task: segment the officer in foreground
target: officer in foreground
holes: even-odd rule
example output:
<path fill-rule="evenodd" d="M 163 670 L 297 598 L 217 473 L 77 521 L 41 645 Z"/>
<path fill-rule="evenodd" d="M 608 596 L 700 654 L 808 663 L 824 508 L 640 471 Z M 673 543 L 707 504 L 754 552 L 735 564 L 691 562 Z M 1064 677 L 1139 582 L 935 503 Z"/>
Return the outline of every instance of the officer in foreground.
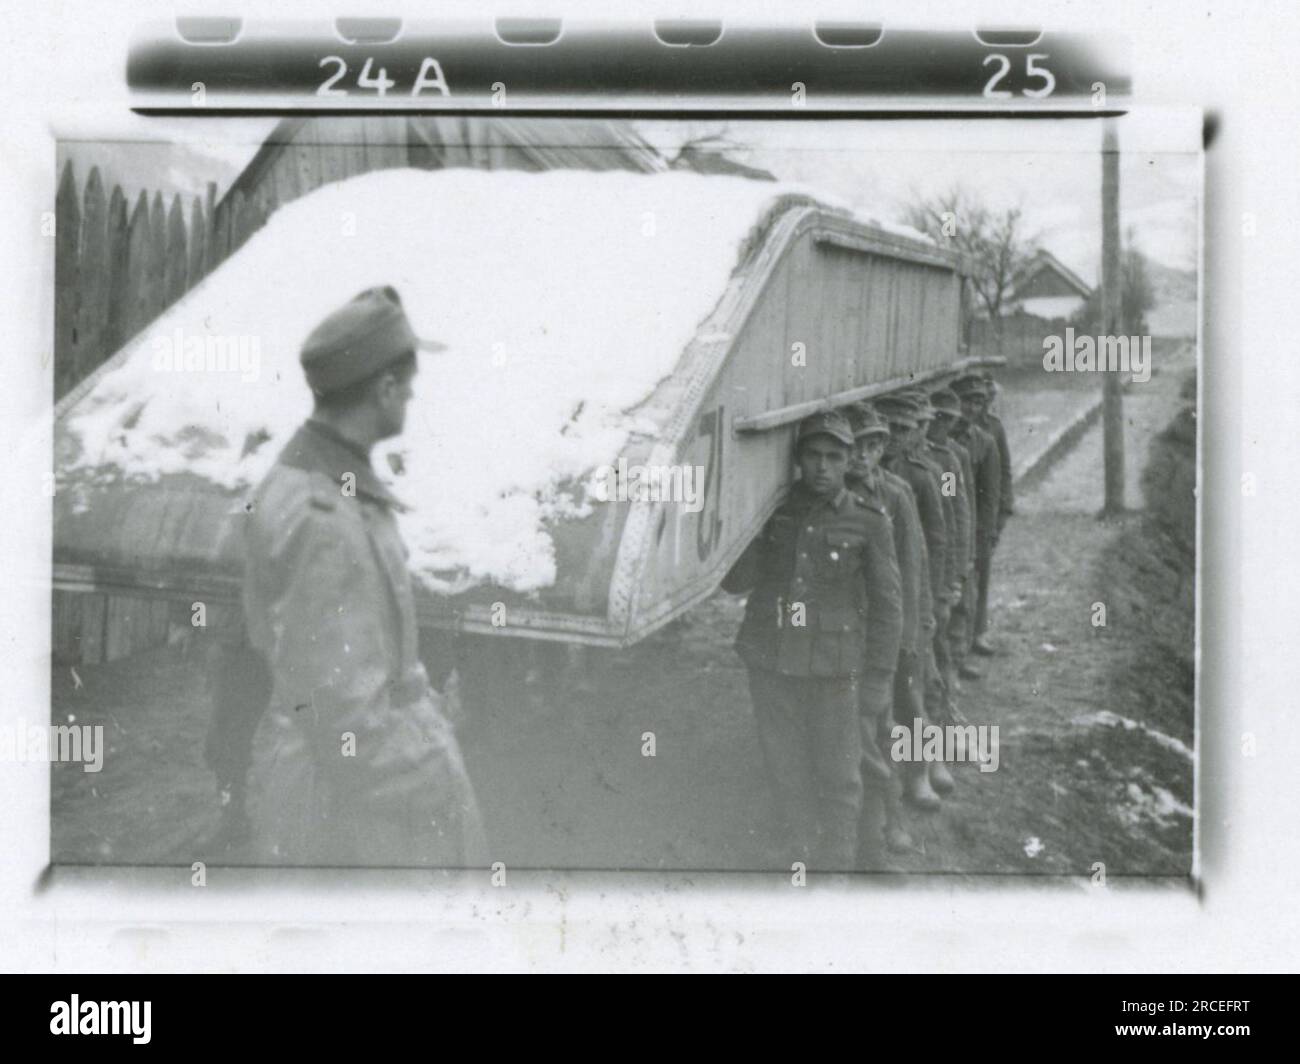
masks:
<path fill-rule="evenodd" d="M 462 867 L 480 864 L 485 856 L 478 808 L 454 735 L 417 655 L 417 630 L 410 574 L 394 514 L 403 508 L 372 471 L 369 452 L 378 441 L 402 433 L 416 363 L 417 342 L 393 288 L 377 288 L 362 293 L 321 322 L 302 346 L 301 364 L 315 399 L 314 409 L 253 494 L 247 525 L 243 609 L 249 643 L 265 660 L 270 690 L 252 819 L 261 855 L 275 863 Z"/>
<path fill-rule="evenodd" d="M 852 428 L 840 413 L 820 413 L 801 422 L 795 441 L 799 476 L 786 499 L 735 564 L 721 586 L 730 593 L 750 592 L 736 646 L 747 667 L 758 735 L 776 798 L 788 828 L 791 858 L 823 871 L 855 870 L 859 822 L 863 801 L 863 731 L 859 718 L 859 690 L 865 672 L 872 687 L 891 682 L 900 647 L 903 619 L 900 575 L 889 518 L 882 507 L 846 487 L 845 480 L 854 446 Z M 869 765 L 886 766 L 882 754 L 868 747 Z"/>

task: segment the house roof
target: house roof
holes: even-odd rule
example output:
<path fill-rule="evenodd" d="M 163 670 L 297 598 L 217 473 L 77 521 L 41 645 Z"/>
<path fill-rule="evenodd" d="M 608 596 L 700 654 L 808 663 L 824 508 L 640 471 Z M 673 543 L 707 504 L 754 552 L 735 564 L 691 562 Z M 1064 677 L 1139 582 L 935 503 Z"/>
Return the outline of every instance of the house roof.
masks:
<path fill-rule="evenodd" d="M 398 119 L 378 118 L 318 120 L 300 117 L 287 117 L 278 124 L 219 202 L 224 205 L 238 192 L 250 197 L 278 158 L 301 139 L 308 143 L 352 143 L 376 136 L 396 147 L 432 150 L 440 165 L 493 169 L 503 166 L 535 170 L 562 169 L 618 169 L 647 173 L 667 171 L 668 161 L 628 123 L 616 120 L 457 116 L 406 116 Z M 511 151 L 516 155 L 513 164 L 506 160 Z"/>
<path fill-rule="evenodd" d="M 1092 291 L 1092 287 L 1048 250 L 1040 248 L 1030 261 L 1021 269 L 1013 280 L 1011 286 L 1013 298 L 1017 296 L 1038 276 L 1045 270 L 1053 272 L 1082 298 L 1086 298 Z"/>

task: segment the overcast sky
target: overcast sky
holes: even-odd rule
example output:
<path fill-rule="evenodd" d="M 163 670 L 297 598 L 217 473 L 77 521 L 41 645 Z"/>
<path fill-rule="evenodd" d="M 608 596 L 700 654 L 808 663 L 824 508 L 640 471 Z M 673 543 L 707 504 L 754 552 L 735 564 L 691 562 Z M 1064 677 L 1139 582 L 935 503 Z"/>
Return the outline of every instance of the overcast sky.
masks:
<path fill-rule="evenodd" d="M 668 150 L 681 139 L 724 128 L 729 140 L 741 147 L 736 156 L 772 172 L 779 178 L 822 187 L 883 220 L 901 221 L 906 205 L 916 197 L 937 194 L 958 184 L 994 207 L 1021 206 L 1027 231 L 1090 283 L 1096 281 L 1100 260 L 1101 127 L 1097 120 L 1039 120 L 738 122 L 644 123 L 641 129 L 656 145 Z M 1200 126 L 1195 111 L 1136 115 L 1121 120 L 1121 228 L 1144 253 L 1168 266 L 1196 269 L 1201 191 Z"/>
<path fill-rule="evenodd" d="M 739 158 L 770 171 L 782 179 L 821 188 L 884 221 L 901 221 L 908 202 L 960 185 L 994 207 L 1021 206 L 1026 230 L 1091 284 L 1097 280 L 1100 258 L 1100 123 L 1092 120 L 992 120 L 640 122 L 637 127 L 655 146 L 671 156 L 683 140 L 713 132 L 724 132 Z M 1144 253 L 1169 267 L 1196 269 L 1201 193 L 1200 119 L 1198 111 L 1136 113 L 1121 120 L 1121 227 Z M 222 193 L 276 123 L 272 118 L 207 121 L 200 126 L 162 119 L 139 119 L 138 141 L 66 146 L 82 181 L 91 164 L 99 165 L 133 197 L 139 187 L 200 196 L 207 180 L 216 180 Z"/>

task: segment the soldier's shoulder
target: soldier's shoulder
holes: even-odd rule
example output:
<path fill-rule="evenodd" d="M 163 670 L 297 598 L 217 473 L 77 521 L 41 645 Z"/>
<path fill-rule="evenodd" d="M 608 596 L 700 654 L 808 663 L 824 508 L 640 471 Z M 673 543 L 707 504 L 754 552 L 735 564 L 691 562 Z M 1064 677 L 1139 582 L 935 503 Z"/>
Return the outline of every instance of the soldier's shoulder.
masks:
<path fill-rule="evenodd" d="M 848 493 L 848 506 L 855 512 L 863 515 L 864 519 L 870 522 L 879 519 L 889 520 L 887 509 L 883 503 L 861 491 L 849 489 Z"/>
<path fill-rule="evenodd" d="M 281 531 L 317 515 L 325 515 L 337 509 L 341 496 L 341 488 L 333 483 L 326 474 L 278 464 L 267 473 L 250 501 L 255 521 Z"/>
<path fill-rule="evenodd" d="M 907 461 L 909 465 L 915 469 L 922 471 L 928 475 L 934 473 L 937 467 L 927 457 L 920 454 L 913 453 L 907 456 Z"/>

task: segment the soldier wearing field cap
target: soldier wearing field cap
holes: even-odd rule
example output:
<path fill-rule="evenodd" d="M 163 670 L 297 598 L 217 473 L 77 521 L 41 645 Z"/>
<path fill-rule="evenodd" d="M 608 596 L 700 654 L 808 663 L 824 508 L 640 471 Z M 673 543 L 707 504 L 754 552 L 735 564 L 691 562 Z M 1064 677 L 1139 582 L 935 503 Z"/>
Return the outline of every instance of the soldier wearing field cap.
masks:
<path fill-rule="evenodd" d="M 299 864 L 466 867 L 486 859 L 478 810 L 456 740 L 418 657 L 414 598 L 396 515 L 403 507 L 373 471 L 369 452 L 378 441 L 402 433 L 418 351 L 441 346 L 418 341 L 392 287 L 366 290 L 322 320 L 301 348 L 301 366 L 314 398 L 314 411 L 288 442 L 248 503 L 243 611 L 250 643 L 263 657 L 270 680 L 253 826 L 266 860 Z"/>
<path fill-rule="evenodd" d="M 966 373 L 953 380 L 949 388 L 960 398 L 963 418 L 952 435 L 969 450 L 975 475 L 976 499 L 976 583 L 970 647 L 980 653 L 992 653 L 984 637 L 987 624 L 987 603 L 992 554 L 997 542 L 1001 517 L 1002 465 L 997 442 L 981 425 L 988 397 L 987 382 L 978 374 Z"/>
<path fill-rule="evenodd" d="M 910 684 L 896 684 L 895 721 L 913 728 L 916 718 L 925 719 L 927 699 L 933 700 L 931 688 L 936 676 L 932 647 L 937 621 L 946 594 L 947 522 L 936 468 L 918 454 L 922 432 L 922 419 L 914 398 L 896 393 L 877 400 L 874 406 L 891 428 L 881 468 L 903 480 L 911 489 L 916 505 L 924 542 L 921 565 L 924 578 L 920 615 L 922 634 L 910 666 Z M 903 794 L 908 801 L 926 812 L 940 809 L 940 797 L 931 784 L 929 768 L 923 763 L 905 763 Z"/>
<path fill-rule="evenodd" d="M 993 402 L 998 393 L 998 388 L 990 370 L 984 369 L 982 374 L 986 387 L 986 399 L 978 425 L 993 438 L 997 446 L 999 459 L 1000 479 L 999 507 L 996 527 L 997 535 L 994 545 L 999 541 L 1006 522 L 1014 511 L 1012 463 L 1005 426 L 1000 418 L 993 410 Z M 980 653 L 989 653 L 992 649 L 981 631 L 980 640 Z"/>
<path fill-rule="evenodd" d="M 943 595 L 934 599 L 935 626 L 922 658 L 924 673 L 924 697 L 927 719 L 940 724 L 951 723 L 951 704 L 952 667 L 945 636 L 954 605 L 959 600 L 961 565 L 967 546 L 964 539 L 963 517 L 960 507 L 960 475 L 952 455 L 932 442 L 930 434 L 936 415 L 927 393 L 920 388 L 908 388 L 896 394 L 912 404 L 918 424 L 913 455 L 926 463 L 939 492 L 944 523 L 946 549 L 946 563 L 943 573 Z M 929 763 L 929 781 L 936 794 L 948 794 L 956 784 L 942 760 Z"/>
<path fill-rule="evenodd" d="M 960 471 L 959 514 L 964 531 L 963 538 L 965 546 L 964 559 L 959 566 L 959 595 L 954 605 L 945 637 L 953 671 L 970 678 L 972 670 L 967 664 L 969 622 L 972 617 L 976 582 L 975 572 L 976 554 L 976 518 L 975 477 L 969 451 L 951 435 L 962 418 L 960 400 L 949 388 L 941 388 L 931 393 L 930 399 L 936 415 L 930 431 L 931 440 L 947 448 Z M 952 699 L 957 686 L 954 681 L 949 692 L 949 712 L 951 716 L 954 705 Z"/>
<path fill-rule="evenodd" d="M 870 403 L 859 402 L 848 409 L 857 445 L 857 456 L 847 480 L 851 488 L 884 505 L 891 521 L 903 592 L 903 626 L 901 646 L 890 690 L 878 706 L 864 699 L 862 705 L 864 728 L 876 727 L 878 747 L 884 752 L 892 748 L 892 727 L 897 719 L 911 725 L 916 717 L 923 716 L 922 685 L 918 663 L 924 659 L 923 650 L 933 628 L 925 541 L 913 493 L 906 481 L 884 469 L 880 462 L 890 435 L 889 425 Z M 885 793 L 884 836 L 888 849 L 898 852 L 913 849 L 912 840 L 906 829 L 899 804 L 906 770 L 900 765 Z M 874 839 L 878 833 L 873 809 L 864 804 L 862 839 Z"/>
<path fill-rule="evenodd" d="M 723 581 L 725 591 L 750 594 L 736 647 L 747 667 L 759 739 L 778 804 L 790 834 L 787 856 L 823 871 L 848 871 L 857 867 L 858 831 L 863 799 L 863 733 L 859 717 L 859 688 L 866 672 L 892 672 L 898 656 L 903 622 L 901 583 L 889 519 L 882 507 L 844 484 L 855 444 L 851 427 L 842 415 L 826 411 L 802 421 L 796 434 L 796 461 L 800 474 L 787 496 Z M 882 777 L 889 770 L 878 751 L 868 751 L 866 770 Z"/>

